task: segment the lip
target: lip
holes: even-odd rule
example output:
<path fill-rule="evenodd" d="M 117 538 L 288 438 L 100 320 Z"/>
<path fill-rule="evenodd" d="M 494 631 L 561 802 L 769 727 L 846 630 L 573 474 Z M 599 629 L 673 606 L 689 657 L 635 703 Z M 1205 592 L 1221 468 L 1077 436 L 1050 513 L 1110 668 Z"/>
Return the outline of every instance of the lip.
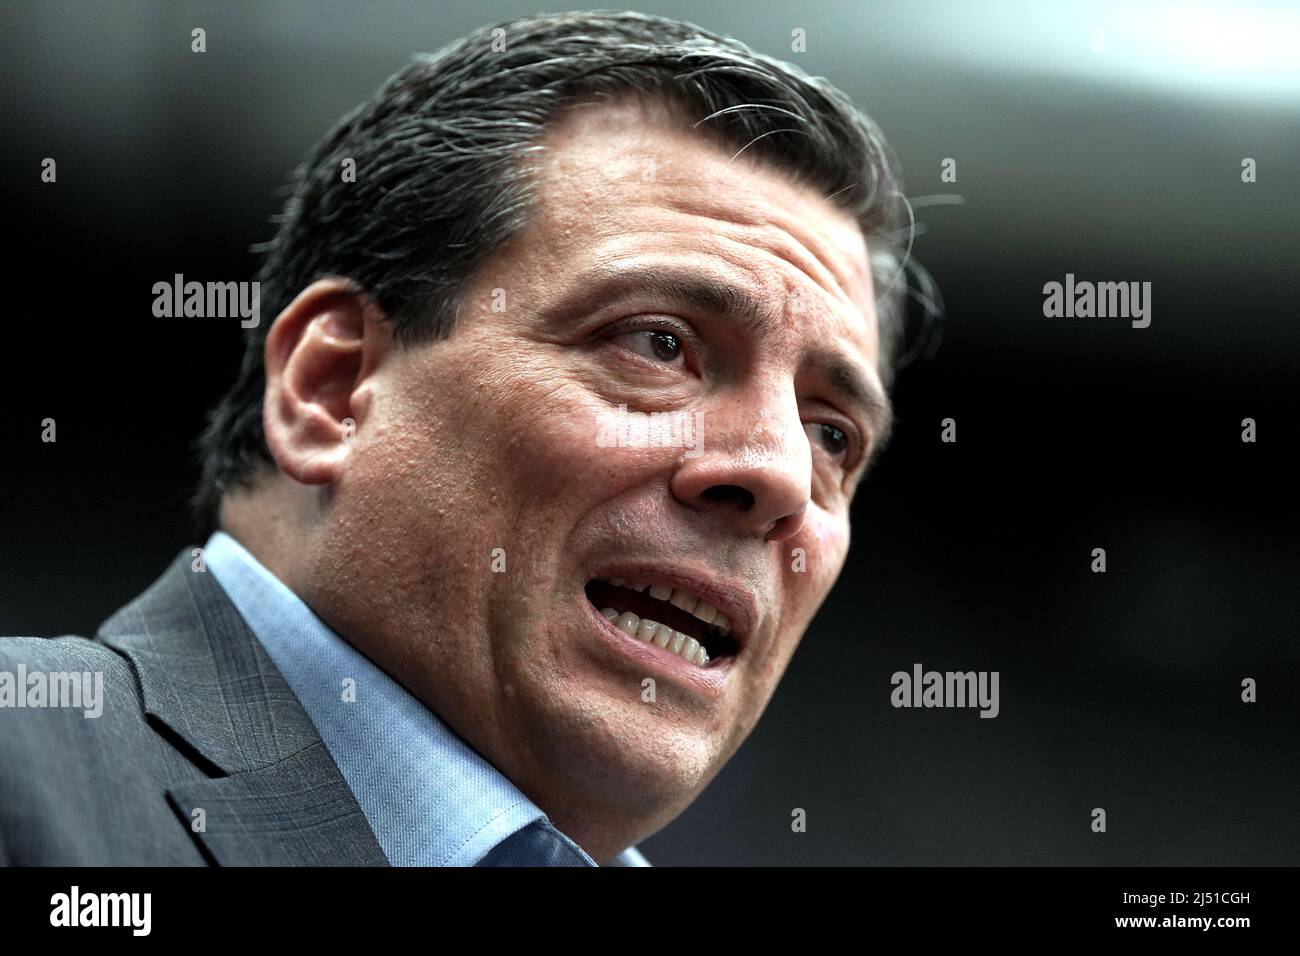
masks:
<path fill-rule="evenodd" d="M 617 627 L 597 610 L 587 598 L 585 592 L 580 589 L 579 598 L 588 610 L 588 615 L 602 640 L 603 645 L 641 667 L 647 676 L 692 688 L 700 696 L 715 700 L 721 696 L 737 655 L 721 658 L 702 668 L 656 645 L 644 643 Z"/>
<path fill-rule="evenodd" d="M 751 592 L 743 588 L 727 584 L 709 573 L 680 567 L 669 568 L 646 564 L 619 564 L 603 567 L 586 580 L 620 578 L 632 582 L 651 582 L 689 591 L 724 613 L 731 621 L 731 636 L 738 648 L 737 653 L 723 660 L 729 661 L 743 653 L 747 648 L 758 618 L 756 600 Z"/>

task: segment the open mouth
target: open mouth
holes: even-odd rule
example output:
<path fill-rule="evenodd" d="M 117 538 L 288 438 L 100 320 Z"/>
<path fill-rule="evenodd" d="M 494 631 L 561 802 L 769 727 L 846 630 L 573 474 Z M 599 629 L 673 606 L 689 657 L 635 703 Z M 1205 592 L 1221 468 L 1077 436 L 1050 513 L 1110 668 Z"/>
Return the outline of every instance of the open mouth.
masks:
<path fill-rule="evenodd" d="M 585 587 L 587 597 L 594 607 L 621 630 L 644 643 L 650 643 L 699 667 L 706 667 L 719 659 L 735 655 L 740 645 L 731 635 L 732 624 L 727 616 L 687 590 L 658 584 L 625 581 L 619 578 L 591 580 Z"/>

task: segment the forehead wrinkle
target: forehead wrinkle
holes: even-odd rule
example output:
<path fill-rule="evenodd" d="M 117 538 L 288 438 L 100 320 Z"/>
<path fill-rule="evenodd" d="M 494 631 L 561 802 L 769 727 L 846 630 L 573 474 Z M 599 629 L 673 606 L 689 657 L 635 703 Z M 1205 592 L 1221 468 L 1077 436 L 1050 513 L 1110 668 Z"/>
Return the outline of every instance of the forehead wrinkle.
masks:
<path fill-rule="evenodd" d="M 800 180 L 797 173 L 754 158 L 739 169 L 723 161 L 727 154 L 715 144 L 705 144 L 716 162 L 685 168 L 673 153 L 658 171 L 658 184 L 665 186 L 662 206 L 692 215 L 700 215 L 773 237 L 775 241 L 763 243 L 772 251 L 808 275 L 818 271 L 828 274 L 831 281 L 814 280 L 850 299 L 855 277 L 870 275 L 866 244 L 860 225 L 849 215 Z M 848 254 L 838 234 L 851 237 L 854 251 Z M 813 219 L 825 219 L 826 230 L 819 230 L 808 222 Z"/>
<path fill-rule="evenodd" d="M 666 210 L 685 219 L 671 224 L 670 231 L 688 234 L 707 233 L 713 242 L 732 247 L 721 258 L 751 275 L 755 286 L 767 296 L 772 294 L 771 269 L 756 261 L 756 256 L 766 255 L 788 265 L 828 297 L 831 303 L 848 308 L 867 331 L 874 325 L 873 313 L 852 294 L 854 284 L 839 271 L 839 259 L 823 250 L 815 240 L 820 252 L 809 248 L 809 243 L 789 231 L 772 217 L 745 214 L 747 205 L 728 206 L 711 198 L 702 203 L 674 191 L 637 202 L 637 206 L 659 211 Z M 871 303 L 870 274 L 865 254 L 856 271 L 862 280 L 864 302 Z M 785 289 L 780 299 L 788 301 L 791 279 L 782 275 L 780 280 Z M 698 222 L 702 219 L 718 225 L 705 229 Z M 779 323 L 780 315 L 770 314 L 774 324 Z M 763 312 L 769 311 L 763 302 Z"/>
<path fill-rule="evenodd" d="M 748 247 L 760 249 L 790 265 L 832 296 L 849 304 L 855 304 L 850 291 L 853 284 L 828 244 L 811 230 L 802 235 L 795 218 L 785 218 L 773 203 L 757 209 L 754 204 L 735 198 L 729 203 L 710 194 L 700 197 L 672 191 L 658 201 L 663 208 L 690 216 L 709 219 L 731 228 L 717 236 Z"/>
<path fill-rule="evenodd" d="M 792 277 L 783 275 L 778 278 L 786 291 L 782 299 L 781 315 L 773 317 L 777 324 L 792 324 L 806 327 L 809 323 L 795 321 L 795 311 L 802 311 L 815 323 L 825 323 L 836 337 L 852 343 L 860 349 L 868 364 L 873 365 L 877 362 L 879 341 L 873 304 L 865 308 L 834 283 L 828 287 L 789 258 L 770 248 L 764 247 L 760 251 L 788 265 L 810 283 L 814 292 L 810 295 L 803 294 L 804 286 Z M 738 247 L 740 253 L 728 252 L 725 258 L 750 276 L 756 288 L 771 296 L 771 276 L 775 270 L 754 261 L 755 246 L 743 239 L 730 236 L 719 236 L 718 241 Z M 792 289 L 799 292 L 803 306 L 796 310 L 789 295 Z"/>
<path fill-rule="evenodd" d="M 862 311 L 854 293 L 860 291 L 864 301 L 871 301 L 870 271 L 865 242 L 857 222 L 799 179 L 798 174 L 748 155 L 733 165 L 728 149 L 701 130 L 685 128 L 676 112 L 649 111 L 634 98 L 595 103 L 605 108 L 574 112 L 548 134 L 550 172 L 560 173 L 555 161 L 575 145 L 574 135 L 589 151 L 565 158 L 578 166 L 565 171 L 585 179 L 592 171 L 609 183 L 636 184 L 644 171 L 637 158 L 655 160 L 654 197 L 647 201 L 660 209 L 708 219 L 758 235 L 756 245 L 793 266 L 830 294 Z M 824 236 L 805 224 L 803 212 L 842 222 L 845 233 L 854 236 L 855 252 L 846 256 L 832 234 Z M 612 155 L 591 155 L 592 139 L 581 134 L 606 132 L 639 134 L 633 149 L 621 148 Z M 684 141 L 689 147 L 704 148 L 705 160 L 697 152 L 689 165 L 681 159 L 683 152 L 664 143 L 665 138 Z M 659 134 L 647 139 L 651 127 Z"/>

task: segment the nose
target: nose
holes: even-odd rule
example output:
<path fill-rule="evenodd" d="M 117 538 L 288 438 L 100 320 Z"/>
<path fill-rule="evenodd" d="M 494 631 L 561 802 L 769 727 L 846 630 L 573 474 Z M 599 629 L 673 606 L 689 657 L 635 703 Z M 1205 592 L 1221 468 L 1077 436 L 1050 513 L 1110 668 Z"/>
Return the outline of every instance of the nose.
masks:
<path fill-rule="evenodd" d="M 738 535 L 780 542 L 793 536 L 802 528 L 811 496 L 811 451 L 793 394 L 783 399 L 756 403 L 751 399 L 705 410 L 700 454 L 685 459 L 674 474 L 671 484 L 674 496 L 685 505 L 701 512 L 713 514 L 728 523 Z"/>

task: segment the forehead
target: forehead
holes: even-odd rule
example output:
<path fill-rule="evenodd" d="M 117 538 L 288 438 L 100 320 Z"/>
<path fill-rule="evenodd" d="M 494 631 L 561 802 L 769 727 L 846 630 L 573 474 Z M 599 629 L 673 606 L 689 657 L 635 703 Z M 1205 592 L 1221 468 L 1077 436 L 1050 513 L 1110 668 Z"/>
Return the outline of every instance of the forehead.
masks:
<path fill-rule="evenodd" d="M 534 224 L 553 258 L 594 269 L 629 266 L 639 257 L 694 267 L 766 301 L 811 338 L 832 338 L 875 371 L 878 347 L 877 319 L 866 243 L 856 222 L 812 189 L 735 147 L 723 146 L 671 110 L 639 101 L 587 102 L 571 109 L 541 142 Z"/>

